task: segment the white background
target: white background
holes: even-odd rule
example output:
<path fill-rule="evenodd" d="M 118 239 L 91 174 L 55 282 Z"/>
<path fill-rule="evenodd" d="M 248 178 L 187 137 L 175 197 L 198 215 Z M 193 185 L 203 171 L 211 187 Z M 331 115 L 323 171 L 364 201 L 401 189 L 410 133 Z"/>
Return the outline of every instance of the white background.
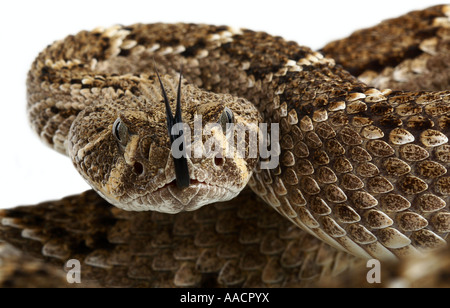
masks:
<path fill-rule="evenodd" d="M 15 1 L 0 1 L 0 208 L 18 205 L 32 204 L 50 199 L 58 199 L 70 194 L 76 194 L 89 188 L 77 173 L 68 158 L 55 152 L 41 144 L 28 125 L 25 112 L 26 98 L 25 80 L 27 71 L 35 56 L 51 42 L 84 29 L 121 24 L 164 22 L 187 22 L 217 24 L 261 30 L 293 40 L 313 48 L 318 49 L 331 40 L 345 37 L 358 28 L 372 26 L 384 19 L 398 16 L 411 10 L 425 8 L 440 3 L 430 0 L 387 1 L 383 0 L 369 1 L 352 1 L 338 0 L 328 1 L 242 0 L 208 1 L 186 0 L 178 1 L 172 0 L 144 1 L 127 0 L 117 1 L 80 0 L 70 1 Z"/>

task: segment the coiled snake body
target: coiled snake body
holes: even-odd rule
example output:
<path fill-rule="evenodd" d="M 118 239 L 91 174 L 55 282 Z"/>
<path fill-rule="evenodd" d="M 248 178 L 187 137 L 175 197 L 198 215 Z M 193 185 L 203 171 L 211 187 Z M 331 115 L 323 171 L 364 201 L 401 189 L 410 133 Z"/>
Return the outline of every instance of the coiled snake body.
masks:
<path fill-rule="evenodd" d="M 448 5 L 405 15 L 326 46 L 320 53 L 265 33 L 194 24 L 161 24 L 122 26 L 81 32 L 51 45 L 40 54 L 33 64 L 28 77 L 28 110 L 32 127 L 47 144 L 70 157 L 82 176 L 109 202 L 125 210 L 173 213 L 202 209 L 158 220 L 157 213 L 129 213 L 108 208 L 99 210 L 108 222 L 87 237 L 74 237 L 94 250 L 85 263 L 105 269 L 119 265 L 129 279 L 138 274 L 130 269 L 143 255 L 148 259 L 149 279 L 157 285 L 191 286 L 214 282 L 229 285 L 288 285 L 319 266 L 325 272 L 339 272 L 344 253 L 367 259 L 393 260 L 445 246 L 450 227 L 450 178 L 447 171 L 450 166 L 450 146 L 447 141 L 450 128 L 450 92 L 444 90 L 446 76 L 426 78 L 434 61 L 446 58 L 450 24 Z M 154 63 L 163 76 L 161 81 L 174 110 L 177 96 L 178 72 L 182 66 L 181 107 L 183 121 L 194 131 L 194 115 L 201 115 L 204 123 L 230 121 L 243 124 L 252 131 L 257 123 L 280 123 L 279 164 L 275 169 L 261 169 L 257 158 L 212 156 L 188 159 L 190 185 L 179 188 L 167 128 L 167 116 L 161 87 L 155 75 Z M 99 234 L 122 250 L 133 237 L 131 220 L 148 224 L 147 231 L 134 230 L 141 245 L 151 233 L 154 250 L 122 254 L 130 260 L 113 263 L 107 247 L 95 249 Z M 254 192 L 289 221 L 280 224 L 278 216 L 261 215 L 267 219 L 254 225 L 246 220 L 259 214 L 258 202 L 246 193 L 234 202 L 251 203 L 246 209 L 232 210 L 204 204 L 233 199 L 248 183 Z M 50 237 L 46 232 L 36 235 L 37 226 L 20 218 L 33 211 L 3 212 L 5 225 L 27 229 L 28 238 L 44 242 Z M 68 256 L 58 243 L 43 247 L 44 254 L 64 259 Z M 256 246 L 266 252 L 261 264 L 247 264 Z M 298 238 L 296 226 L 339 250 L 332 252 L 305 234 Z M 121 222 L 123 235 L 112 233 L 111 223 L 112 217 Z M 334 62 L 333 58 L 355 75 L 361 75 L 359 80 Z M 159 266 L 168 266 L 162 276 L 157 274 Z M 315 244 L 308 251 L 301 242 Z M 212 131 L 211 136 L 219 140 L 219 132 Z M 435 91 L 404 92 L 403 89 Z M 87 195 L 82 200 L 92 200 L 95 196 Z M 14 235 L 2 236 L 13 242 Z M 246 153 L 250 151 L 249 144 L 244 142 Z M 394 88 L 378 89 L 371 85 Z M 280 225 L 278 232 L 271 230 Z"/>

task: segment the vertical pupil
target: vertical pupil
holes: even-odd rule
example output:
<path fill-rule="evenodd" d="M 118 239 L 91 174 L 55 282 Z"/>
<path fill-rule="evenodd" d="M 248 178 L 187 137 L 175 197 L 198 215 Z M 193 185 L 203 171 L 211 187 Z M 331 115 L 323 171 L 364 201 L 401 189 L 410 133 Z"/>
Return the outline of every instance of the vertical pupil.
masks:
<path fill-rule="evenodd" d="M 224 132 L 228 130 L 227 124 L 232 124 L 234 123 L 234 119 L 233 114 L 228 108 L 225 108 L 220 118 L 219 124 L 220 123 Z"/>
<path fill-rule="evenodd" d="M 117 122 L 114 130 L 116 138 L 120 141 L 121 141 L 120 134 L 119 136 L 119 131 L 121 123 L 120 121 L 118 122 Z"/>
<path fill-rule="evenodd" d="M 233 118 L 232 114 L 228 111 L 226 111 L 226 112 L 228 123 L 232 123 L 233 119 Z"/>

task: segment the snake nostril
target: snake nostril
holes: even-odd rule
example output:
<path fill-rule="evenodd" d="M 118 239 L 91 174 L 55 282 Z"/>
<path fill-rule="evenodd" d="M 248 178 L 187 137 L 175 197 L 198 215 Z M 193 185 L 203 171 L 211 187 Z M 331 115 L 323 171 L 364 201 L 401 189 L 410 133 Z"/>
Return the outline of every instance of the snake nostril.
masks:
<path fill-rule="evenodd" d="M 224 159 L 220 157 L 216 156 L 214 158 L 214 164 L 217 166 L 222 166 L 224 163 Z"/>
<path fill-rule="evenodd" d="M 135 174 L 140 175 L 144 172 L 144 168 L 142 164 L 138 162 L 137 162 L 135 163 L 134 163 L 133 167 L 134 173 L 137 173 Z"/>

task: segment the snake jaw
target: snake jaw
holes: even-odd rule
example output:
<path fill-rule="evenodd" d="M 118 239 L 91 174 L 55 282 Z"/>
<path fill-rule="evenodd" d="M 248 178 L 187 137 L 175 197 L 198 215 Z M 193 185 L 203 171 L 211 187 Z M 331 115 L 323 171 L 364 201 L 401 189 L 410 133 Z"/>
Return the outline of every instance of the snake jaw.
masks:
<path fill-rule="evenodd" d="M 247 183 L 236 183 L 224 185 L 213 175 L 194 163 L 190 158 L 186 158 L 189 169 L 189 175 L 190 183 L 189 187 L 179 188 L 176 182 L 176 177 L 173 159 L 170 159 L 172 154 L 168 154 L 166 166 L 159 171 L 159 173 L 132 195 L 123 190 L 120 184 L 121 175 L 120 168 L 116 168 L 111 171 L 109 182 L 104 186 L 92 186 L 102 197 L 117 207 L 127 211 L 155 211 L 165 213 L 174 214 L 185 211 L 192 211 L 214 202 L 218 202 L 227 201 L 237 196 Z"/>
<path fill-rule="evenodd" d="M 191 159 L 187 157 L 187 162 L 188 166 L 190 183 L 189 187 L 179 188 L 177 182 L 174 165 L 174 160 L 168 158 L 166 166 L 160 176 L 155 178 L 150 186 L 156 187 L 152 184 L 160 183 L 155 189 L 149 189 L 150 192 L 137 199 L 145 200 L 153 206 L 152 210 L 167 213 L 176 213 L 184 211 L 193 211 L 207 204 L 217 201 L 227 201 L 237 196 L 243 187 L 225 187 L 211 181 L 212 175 L 208 175 L 205 170 L 195 166 Z"/>

